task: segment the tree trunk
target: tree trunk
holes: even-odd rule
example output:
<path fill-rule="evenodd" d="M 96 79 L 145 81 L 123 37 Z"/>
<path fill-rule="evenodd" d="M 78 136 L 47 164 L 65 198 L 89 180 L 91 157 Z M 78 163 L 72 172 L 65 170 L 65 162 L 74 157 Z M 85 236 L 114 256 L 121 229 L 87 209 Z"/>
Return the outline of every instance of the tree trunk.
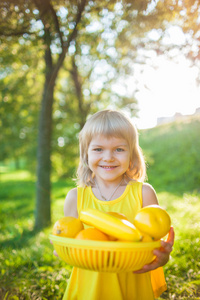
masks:
<path fill-rule="evenodd" d="M 51 177 L 50 179 L 51 171 L 51 147 L 52 125 L 52 116 L 53 102 L 55 82 L 55 78 L 56 78 L 52 61 L 50 46 L 46 44 L 47 48 L 45 53 L 46 71 L 45 83 L 41 106 L 39 121 L 38 143 L 37 160 L 37 175 L 36 198 L 35 226 L 35 228 L 39 229 L 44 227 L 50 225 L 51 221 L 51 201 L 50 197 L 51 193 Z"/>
<path fill-rule="evenodd" d="M 53 98 L 54 84 L 48 85 L 48 81 L 45 84 L 45 89 L 42 101 L 39 123 L 38 143 L 37 164 L 38 162 L 37 169 L 37 175 L 36 198 L 36 206 L 35 227 L 40 228 L 50 225 L 51 219 L 50 205 L 51 199 L 50 200 L 51 188 L 51 182 L 50 178 L 51 170 L 51 146 L 52 124 L 52 114 Z"/>
<path fill-rule="evenodd" d="M 37 162 L 38 163 L 37 170 L 36 202 L 35 223 L 35 228 L 40 229 L 47 226 L 51 224 L 51 201 L 50 197 L 51 193 L 51 147 L 52 125 L 52 118 L 53 102 L 55 82 L 59 71 L 62 65 L 69 47 L 71 41 L 75 39 L 77 34 L 77 26 L 79 23 L 86 4 L 87 0 L 84 0 L 80 3 L 78 12 L 75 21 L 76 25 L 69 38 L 67 43 L 63 44 L 62 35 L 60 34 L 61 38 L 62 52 L 59 57 L 57 63 L 53 64 L 52 58 L 51 47 L 51 33 L 49 25 L 49 22 L 44 19 L 44 35 L 45 55 L 46 71 L 45 84 L 40 114 L 39 123 L 38 143 Z M 37 4 L 40 8 L 41 1 L 37 1 Z M 43 16 L 44 18 L 45 14 L 42 7 Z M 58 23 L 55 24 L 58 26 Z"/>

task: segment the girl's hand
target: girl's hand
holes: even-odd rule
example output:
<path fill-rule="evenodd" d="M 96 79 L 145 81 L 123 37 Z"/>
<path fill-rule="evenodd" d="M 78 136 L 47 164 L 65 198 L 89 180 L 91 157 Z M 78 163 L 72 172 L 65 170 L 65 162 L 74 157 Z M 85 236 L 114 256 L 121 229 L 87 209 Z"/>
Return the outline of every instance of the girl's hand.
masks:
<path fill-rule="evenodd" d="M 56 251 L 54 249 L 53 253 L 57 258 L 58 256 L 58 255 Z M 53 244 L 53 243 L 50 239 L 50 243 Z"/>
<path fill-rule="evenodd" d="M 147 272 L 155 269 L 159 267 L 163 266 L 168 262 L 170 255 L 170 254 L 173 249 L 174 239 L 175 235 L 173 227 L 171 227 L 166 241 L 161 241 L 161 245 L 160 249 L 155 249 L 153 252 L 156 257 L 154 261 L 147 265 L 144 265 L 143 268 L 137 271 L 134 271 L 135 274 L 138 274 Z"/>
<path fill-rule="evenodd" d="M 57 258 L 58 256 L 58 255 L 56 251 L 54 249 L 53 253 Z"/>

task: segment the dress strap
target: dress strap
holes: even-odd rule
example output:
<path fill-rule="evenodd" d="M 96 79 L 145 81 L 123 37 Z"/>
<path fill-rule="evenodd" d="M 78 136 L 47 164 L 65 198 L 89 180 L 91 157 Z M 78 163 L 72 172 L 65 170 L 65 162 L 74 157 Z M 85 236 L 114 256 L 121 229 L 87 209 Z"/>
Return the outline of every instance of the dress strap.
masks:
<path fill-rule="evenodd" d="M 77 189 L 77 208 L 78 214 L 79 216 L 81 209 L 82 211 L 82 202 L 84 190 L 84 187 L 82 187 L 78 186 Z"/>

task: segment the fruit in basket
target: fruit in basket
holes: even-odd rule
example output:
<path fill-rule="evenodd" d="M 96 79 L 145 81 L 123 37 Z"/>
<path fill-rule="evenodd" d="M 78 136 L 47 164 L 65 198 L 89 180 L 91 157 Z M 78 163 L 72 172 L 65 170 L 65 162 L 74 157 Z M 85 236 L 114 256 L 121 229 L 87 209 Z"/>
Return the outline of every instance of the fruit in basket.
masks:
<path fill-rule="evenodd" d="M 75 218 L 75 217 L 68 216 L 60 219 L 54 224 L 52 234 L 55 235 L 63 237 L 74 238 L 80 231 L 84 229 L 84 227 L 80 219 Z"/>
<path fill-rule="evenodd" d="M 150 235 L 144 234 L 143 235 L 141 242 L 153 242 L 154 240 L 153 239 Z"/>
<path fill-rule="evenodd" d="M 105 233 L 118 239 L 122 239 L 126 241 L 130 241 L 134 242 L 139 241 L 141 240 L 142 236 L 138 229 L 130 222 L 126 220 L 122 219 L 120 219 L 112 215 L 105 212 L 104 212 L 90 208 L 83 210 L 80 213 L 80 220 L 84 223 L 88 225 L 96 227 L 96 228 Z"/>
<path fill-rule="evenodd" d="M 107 235 L 96 228 L 90 227 L 92 228 L 87 228 L 80 231 L 75 237 L 76 239 L 89 240 L 94 240 L 98 241 L 96 240 L 103 241 L 109 241 L 109 237 Z"/>
<path fill-rule="evenodd" d="M 158 205 L 150 205 L 141 209 L 136 215 L 133 223 L 138 229 L 141 233 L 146 234 L 153 238 L 153 240 L 158 240 L 165 236 L 169 231 L 170 229 L 171 224 L 171 220 L 169 214 L 162 208 Z"/>
<path fill-rule="evenodd" d="M 108 214 L 123 220 L 127 220 L 128 221 L 127 217 L 123 214 L 122 213 L 114 212 L 107 212 Z"/>
<path fill-rule="evenodd" d="M 127 220 L 128 221 L 127 217 L 123 214 L 122 213 L 114 212 L 107 212 L 108 214 L 123 220 Z M 118 239 L 116 237 L 112 236 L 109 235 L 109 240 L 112 241 L 117 241 Z"/>

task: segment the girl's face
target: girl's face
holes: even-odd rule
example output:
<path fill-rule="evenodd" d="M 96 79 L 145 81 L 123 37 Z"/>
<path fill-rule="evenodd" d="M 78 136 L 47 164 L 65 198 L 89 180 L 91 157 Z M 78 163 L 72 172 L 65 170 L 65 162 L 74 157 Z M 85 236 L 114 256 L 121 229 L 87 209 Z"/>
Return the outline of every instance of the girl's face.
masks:
<path fill-rule="evenodd" d="M 122 178 L 123 174 L 126 172 L 129 167 L 130 161 L 130 151 L 127 143 L 125 139 L 121 138 L 112 137 L 108 138 L 102 135 L 98 135 L 92 139 L 89 145 L 88 152 L 88 163 L 89 167 L 95 175 L 97 179 L 114 183 L 114 182 L 118 183 Z"/>

